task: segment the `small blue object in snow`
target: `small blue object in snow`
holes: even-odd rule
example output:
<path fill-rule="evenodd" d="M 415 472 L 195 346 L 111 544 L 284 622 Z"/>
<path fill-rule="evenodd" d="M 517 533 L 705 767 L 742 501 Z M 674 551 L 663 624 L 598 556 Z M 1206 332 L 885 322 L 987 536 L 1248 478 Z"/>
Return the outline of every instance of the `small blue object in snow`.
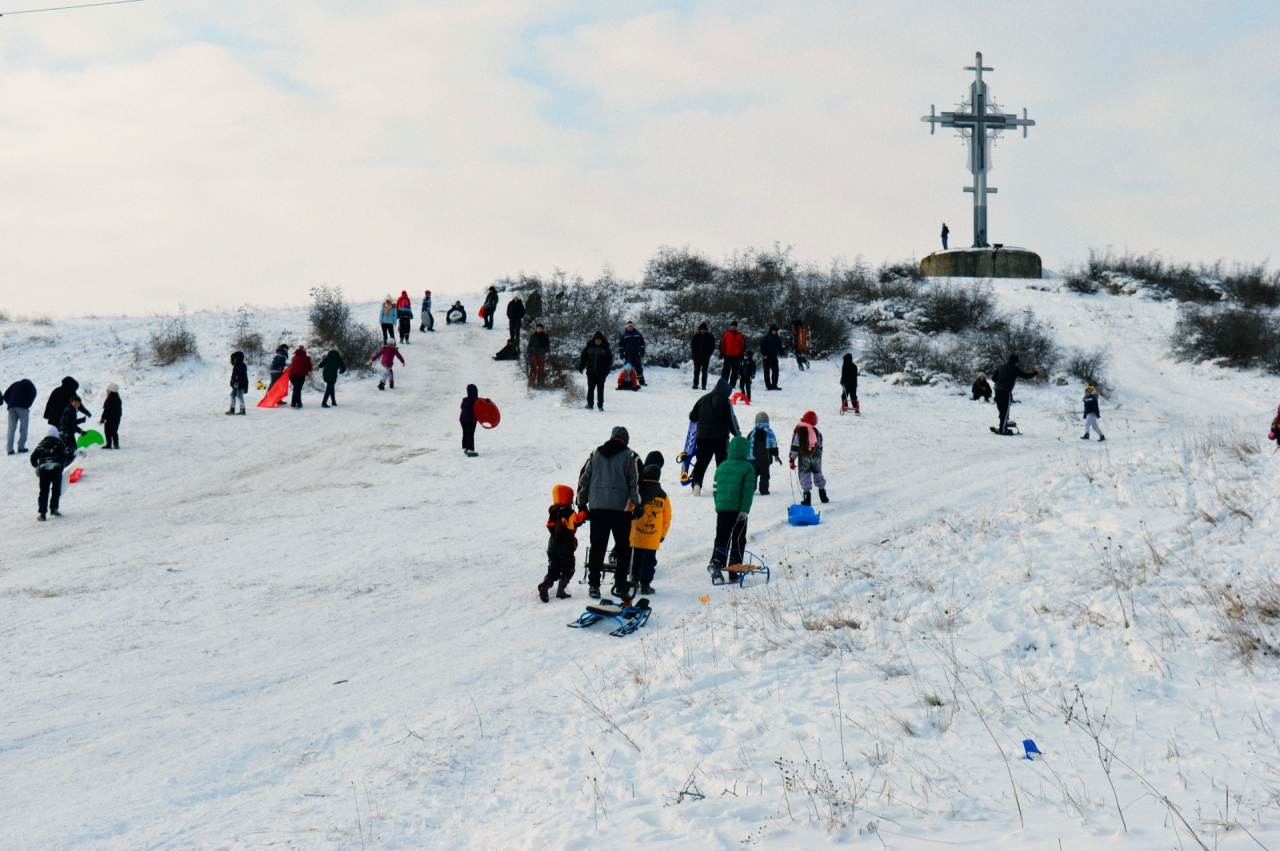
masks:
<path fill-rule="evenodd" d="M 1030 739 L 1025 739 L 1023 743 L 1026 759 L 1034 761 L 1033 755 L 1043 755 L 1037 747 L 1034 741 Z"/>
<path fill-rule="evenodd" d="M 805 526 L 818 525 L 820 521 L 820 515 L 811 506 L 799 504 L 792 504 L 788 510 L 788 519 L 790 524 L 794 526 Z"/>

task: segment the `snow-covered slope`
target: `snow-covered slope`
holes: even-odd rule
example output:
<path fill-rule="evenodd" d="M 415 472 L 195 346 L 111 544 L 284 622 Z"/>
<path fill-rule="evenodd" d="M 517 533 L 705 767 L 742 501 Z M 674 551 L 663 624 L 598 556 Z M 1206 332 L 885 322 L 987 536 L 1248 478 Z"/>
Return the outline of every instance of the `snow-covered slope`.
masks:
<path fill-rule="evenodd" d="M 374 380 L 343 379 L 333 411 L 308 394 L 305 406 L 225 417 L 231 315 L 191 316 L 205 360 L 159 369 L 135 363 L 153 320 L 111 319 L 0 325 L 3 383 L 31 376 L 44 398 L 64 373 L 79 378 L 96 413 L 108 381 L 123 386 L 122 452 L 89 451 L 83 481 L 67 488 L 63 517 L 35 523 L 36 480 L 23 455 L 1 467 L 0 633 L 4 642 L 0 846 L 18 848 L 741 848 L 810 848 L 843 841 L 882 847 L 1186 848 L 1280 846 L 1280 680 L 1262 642 L 1274 635 L 1278 464 L 1263 436 L 1280 391 L 1277 379 L 1176 363 L 1163 355 L 1175 308 L 1142 299 L 1045 293 L 997 283 L 1003 308 L 1033 307 L 1069 345 L 1110 345 L 1115 392 L 1102 404 L 1106 444 L 1079 440 L 1079 386 L 1020 386 L 1017 439 L 992 436 L 995 409 L 945 387 L 904 388 L 864 377 L 862 418 L 839 416 L 838 363 L 784 369 L 781 393 L 757 390 L 754 411 L 767 410 L 782 439 L 805 409 L 819 412 L 832 498 L 816 528 L 788 527 L 785 470 L 752 509 L 748 547 L 775 568 L 768 587 L 712 589 L 705 570 L 714 528 L 714 504 L 679 487 L 676 462 L 695 394 L 684 373 L 651 368 L 646 391 L 609 394 L 605 413 L 586 412 L 557 392 L 527 393 L 514 365 L 490 361 L 502 340 L 474 325 L 415 335 L 393 392 L 378 392 Z M 675 524 L 661 551 L 650 625 L 629 638 L 566 628 L 586 599 L 580 563 L 571 601 L 538 602 L 550 487 L 567 482 L 613 425 L 627 425 L 637 451 L 663 450 Z M 461 456 L 456 410 L 469 381 L 503 409 L 502 426 L 478 435 L 479 458 Z M 269 314 L 262 331 L 306 327 L 300 311 Z M 1027 737 L 1045 754 L 1036 763 L 1021 758 Z"/>

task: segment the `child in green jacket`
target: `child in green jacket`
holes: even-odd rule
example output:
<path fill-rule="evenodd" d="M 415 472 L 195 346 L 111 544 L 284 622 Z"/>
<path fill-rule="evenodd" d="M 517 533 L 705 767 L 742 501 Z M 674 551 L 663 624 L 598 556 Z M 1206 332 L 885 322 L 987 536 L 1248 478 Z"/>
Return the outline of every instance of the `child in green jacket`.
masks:
<path fill-rule="evenodd" d="M 755 466 L 747 460 L 750 444 L 746 438 L 734 437 L 728 444 L 727 460 L 718 465 L 714 476 L 715 504 L 717 515 L 716 533 L 711 562 L 717 570 L 742 564 L 746 538 L 748 516 L 756 487 L 757 474 Z M 738 581 L 737 573 L 730 571 L 728 577 L 730 582 Z"/>

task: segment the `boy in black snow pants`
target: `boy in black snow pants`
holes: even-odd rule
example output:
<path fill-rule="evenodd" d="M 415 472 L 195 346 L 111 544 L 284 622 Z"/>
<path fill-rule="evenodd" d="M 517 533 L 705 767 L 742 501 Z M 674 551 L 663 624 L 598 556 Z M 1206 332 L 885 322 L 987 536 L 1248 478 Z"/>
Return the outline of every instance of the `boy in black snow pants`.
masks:
<path fill-rule="evenodd" d="M 546 524 L 550 537 L 547 548 L 548 562 L 547 574 L 537 587 L 541 602 L 549 602 L 549 591 L 553 585 L 558 585 L 556 596 L 559 600 L 572 597 L 565 589 L 575 573 L 576 529 L 588 518 L 585 512 L 574 512 L 573 505 L 574 490 L 566 485 L 556 485 L 553 489 L 553 503 L 549 510 L 549 518 Z"/>
<path fill-rule="evenodd" d="M 74 450 L 68 448 L 60 436 L 56 428 L 50 427 L 46 436 L 31 454 L 31 464 L 35 468 L 39 481 L 38 510 L 37 520 L 46 521 L 46 512 L 50 511 L 56 516 L 60 516 L 59 507 L 63 472 L 65 467 L 74 457 Z"/>

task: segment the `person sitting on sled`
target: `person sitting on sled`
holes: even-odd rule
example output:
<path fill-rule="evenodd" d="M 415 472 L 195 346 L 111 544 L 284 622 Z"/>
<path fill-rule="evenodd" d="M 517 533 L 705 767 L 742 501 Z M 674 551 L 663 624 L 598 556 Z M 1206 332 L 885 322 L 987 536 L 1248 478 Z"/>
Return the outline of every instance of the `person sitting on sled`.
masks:
<path fill-rule="evenodd" d="M 504 346 L 498 353 L 493 356 L 493 359 L 498 361 L 519 360 L 519 350 L 514 340 L 509 338 Z"/>
<path fill-rule="evenodd" d="M 570 486 L 560 484 L 553 487 L 553 502 L 549 509 L 549 519 L 545 524 L 550 536 L 547 548 L 548 568 L 546 575 L 538 587 L 539 598 L 544 603 L 549 602 L 549 591 L 553 585 L 558 585 L 556 595 L 557 599 L 567 599 L 572 596 L 565 590 L 575 572 L 576 531 L 587 518 L 586 511 L 575 511 L 573 506 L 574 492 Z"/>
<path fill-rule="evenodd" d="M 813 485 L 817 483 L 820 501 L 824 503 L 830 502 L 824 487 L 826 482 L 822 470 L 823 437 L 817 426 L 818 419 L 815 412 L 807 411 L 793 432 L 789 457 L 791 470 L 798 469 L 800 482 L 803 492 L 802 505 L 811 505 L 811 490 Z"/>
<path fill-rule="evenodd" d="M 638 391 L 640 388 L 638 373 L 630 363 L 626 363 L 620 373 L 617 380 L 617 388 L 621 390 L 629 390 Z"/>

